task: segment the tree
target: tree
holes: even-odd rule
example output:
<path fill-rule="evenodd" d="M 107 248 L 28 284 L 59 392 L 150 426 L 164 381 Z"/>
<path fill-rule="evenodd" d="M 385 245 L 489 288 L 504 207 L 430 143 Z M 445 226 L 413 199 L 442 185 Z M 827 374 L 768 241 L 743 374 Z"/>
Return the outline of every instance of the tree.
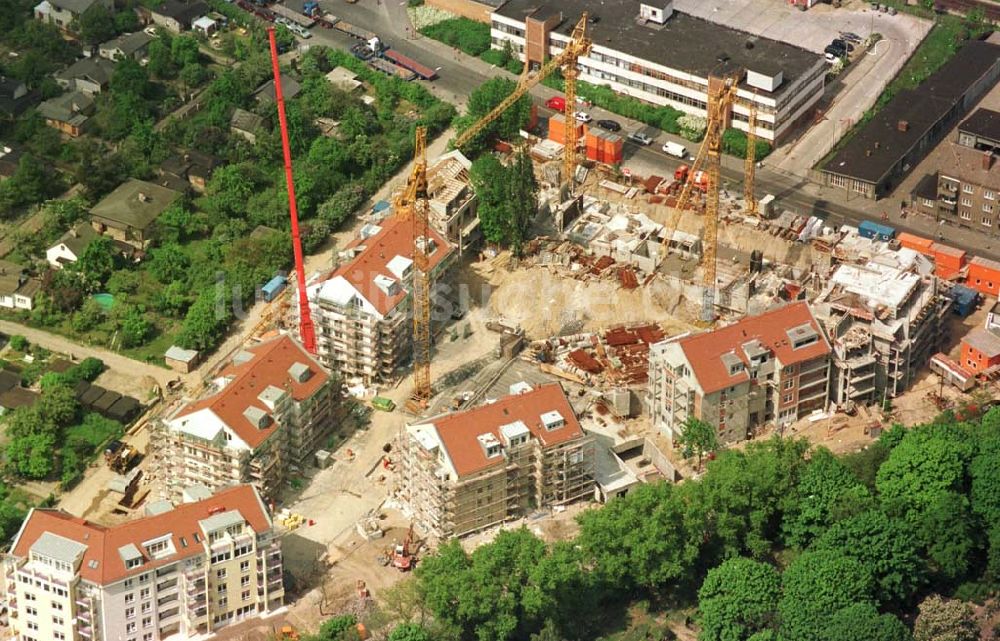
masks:
<path fill-rule="evenodd" d="M 181 316 L 188 307 L 189 303 L 188 292 L 187 286 L 182 281 L 174 281 L 155 294 L 154 301 L 154 305 L 158 311 L 168 316 L 177 317 Z"/>
<path fill-rule="evenodd" d="M 54 470 L 55 436 L 47 433 L 40 433 L 13 437 L 7 445 L 7 457 L 15 472 L 23 477 L 33 479 L 43 479 L 49 476 Z"/>
<path fill-rule="evenodd" d="M 188 90 L 198 87 L 208 80 L 210 73 L 207 68 L 196 62 L 187 64 L 181 68 L 179 78 Z"/>
<path fill-rule="evenodd" d="M 916 530 L 926 548 L 926 555 L 934 571 L 942 581 L 956 583 L 968 573 L 973 552 L 976 546 L 973 536 L 973 522 L 969 508 L 969 502 L 965 495 L 954 492 L 940 492 L 921 513 Z"/>
<path fill-rule="evenodd" d="M 92 292 L 100 289 L 107 281 L 118 265 L 118 255 L 109 238 L 102 236 L 95 239 L 89 243 L 83 253 L 73 265 L 71 269 L 84 277 L 87 289 Z"/>
<path fill-rule="evenodd" d="M 122 346 L 126 348 L 136 347 L 145 343 L 149 336 L 152 330 L 152 325 L 142 312 L 135 306 L 130 306 L 127 312 L 120 322 L 119 328 L 121 333 Z"/>
<path fill-rule="evenodd" d="M 709 423 L 693 417 L 688 417 L 680 434 L 676 437 L 675 444 L 681 447 L 682 454 L 686 459 L 696 455 L 698 459 L 698 467 L 701 467 L 703 455 L 716 450 L 719 446 L 718 434 L 716 428 Z"/>
<path fill-rule="evenodd" d="M 137 15 L 135 11 L 131 9 L 126 9 L 119 12 L 114 15 L 114 23 L 116 31 L 120 33 L 129 33 L 138 31 L 141 26 Z"/>
<path fill-rule="evenodd" d="M 517 137 L 520 130 L 526 126 L 530 118 L 531 106 L 530 96 L 526 95 L 520 98 L 495 120 L 481 129 L 462 149 L 473 157 L 487 148 L 494 139 L 508 140 Z M 514 82 L 504 77 L 496 77 L 487 81 L 471 92 L 468 102 L 467 114 L 456 122 L 456 131 L 463 131 L 491 111 L 513 92 L 516 86 Z"/>
<path fill-rule="evenodd" d="M 95 3 L 82 13 L 79 20 L 79 26 L 80 36 L 86 44 L 95 45 L 111 39 L 116 35 L 115 20 L 110 10 L 100 3 Z"/>
<path fill-rule="evenodd" d="M 700 641 L 744 641 L 758 631 L 769 628 L 775 623 L 777 606 L 781 593 L 781 578 L 773 566 L 743 557 L 733 557 L 709 571 L 698 593 L 698 604 L 701 616 L 702 631 L 699 637 Z"/>
<path fill-rule="evenodd" d="M 225 330 L 231 317 L 231 310 L 226 299 L 217 302 L 213 291 L 204 291 L 195 301 L 188 310 L 181 330 L 177 338 L 177 344 L 187 349 L 206 350 L 215 347 Z"/>
<path fill-rule="evenodd" d="M 911 641 L 912 638 L 908 629 L 897 617 L 891 614 L 880 614 L 873 605 L 865 603 L 859 603 L 841 609 L 832 616 L 822 641 Z"/>
<path fill-rule="evenodd" d="M 782 638 L 791 641 L 822 641 L 833 614 L 846 607 L 856 604 L 871 604 L 874 590 L 874 582 L 868 569 L 856 560 L 831 550 L 804 553 L 793 562 L 783 574 L 783 594 L 778 607 L 781 623 L 780 633 Z"/>
<path fill-rule="evenodd" d="M 148 60 L 146 68 L 152 76 L 161 79 L 165 79 L 172 78 L 176 73 L 176 68 L 171 57 L 171 51 L 162 39 L 156 39 L 149 43 L 148 52 Z"/>
<path fill-rule="evenodd" d="M 870 492 L 851 472 L 844 463 L 824 447 L 813 451 L 798 484 L 798 499 L 792 503 L 782 525 L 785 539 L 789 544 L 804 548 L 815 538 L 823 533 L 835 522 L 872 508 L 874 502 Z"/>
<path fill-rule="evenodd" d="M 12 335 L 9 342 L 12 349 L 19 352 L 26 352 L 30 345 L 29 341 L 25 337 L 21 335 Z"/>
<path fill-rule="evenodd" d="M 95 380 L 105 369 L 105 364 L 100 359 L 93 357 L 87 357 L 76 366 L 75 370 L 82 380 L 91 381 Z"/>
<path fill-rule="evenodd" d="M 510 166 L 505 166 L 492 154 L 483 155 L 475 160 L 470 171 L 470 179 L 479 201 L 477 210 L 484 236 L 488 242 L 498 245 L 508 246 L 519 254 L 531 222 L 537 211 L 537 186 L 529 158 L 520 152 Z"/>
<path fill-rule="evenodd" d="M 73 389 L 66 385 L 54 385 L 44 390 L 35 403 L 34 408 L 43 423 L 48 422 L 59 428 L 72 424 L 75 420 L 79 411 L 79 405 Z"/>
<path fill-rule="evenodd" d="M 110 89 L 114 94 L 123 95 L 131 95 L 141 99 L 148 97 L 150 90 L 150 85 L 147 72 L 138 62 L 131 58 L 127 58 L 116 63 L 110 82 Z"/>
<path fill-rule="evenodd" d="M 907 517 L 916 517 L 919 512 L 936 500 L 941 491 L 964 491 L 965 469 L 973 454 L 971 444 L 965 437 L 948 426 L 929 425 L 914 428 L 905 435 L 878 470 L 876 486 L 883 504 L 889 513 Z"/>
<path fill-rule="evenodd" d="M 160 283 L 165 284 L 180 280 L 184 280 L 190 267 L 190 260 L 181 247 L 173 242 L 150 250 L 150 260 L 148 264 L 149 271 Z"/>
<path fill-rule="evenodd" d="M 557 626 L 552 619 L 547 619 L 539 632 L 532 634 L 529 641 L 567 641 L 559 632 L 558 626 Z"/>
<path fill-rule="evenodd" d="M 72 327 L 75 332 L 82 333 L 89 331 L 101 323 L 104 318 L 104 309 L 96 300 L 90 298 L 85 300 L 80 310 L 74 313 L 72 320 Z"/>
<path fill-rule="evenodd" d="M 812 549 L 836 552 L 859 561 L 873 577 L 876 583 L 876 596 L 881 603 L 903 603 L 924 583 L 926 571 L 925 565 L 919 553 L 918 542 L 913 532 L 905 523 L 889 517 L 880 510 L 872 510 L 834 524 L 814 542 Z"/>
<path fill-rule="evenodd" d="M 318 633 L 313 639 L 313 641 L 351 641 L 358 638 L 356 630 L 357 620 L 354 615 L 346 614 L 334 617 L 328 620 L 321 625 Z"/>
<path fill-rule="evenodd" d="M 414 623 L 403 623 L 394 628 L 388 637 L 388 641 L 432 641 L 430 634 L 426 629 L 419 625 Z"/>
<path fill-rule="evenodd" d="M 170 45 L 172 62 L 178 67 L 182 68 L 187 65 L 198 64 L 199 58 L 199 48 L 197 40 L 194 37 L 183 35 L 173 38 Z"/>
<path fill-rule="evenodd" d="M 980 637 L 979 627 L 976 623 L 972 609 L 967 603 L 955 600 L 947 600 L 938 595 L 930 595 L 919 606 L 919 614 L 915 621 L 913 637 L 915 641 L 977 641 Z"/>

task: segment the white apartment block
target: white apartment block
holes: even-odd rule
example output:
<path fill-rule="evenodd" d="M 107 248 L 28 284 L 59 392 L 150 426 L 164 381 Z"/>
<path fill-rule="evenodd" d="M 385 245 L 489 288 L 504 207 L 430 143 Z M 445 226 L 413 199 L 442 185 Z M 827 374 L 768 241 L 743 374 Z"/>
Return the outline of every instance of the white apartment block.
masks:
<path fill-rule="evenodd" d="M 23 524 L 3 562 L 3 588 L 11 625 L 18 641 L 154 641 L 206 637 L 232 623 L 274 611 L 282 606 L 284 598 L 281 547 L 272 530 L 271 517 L 258 492 L 252 486 L 240 485 L 211 496 L 205 488 L 193 488 L 188 499 L 202 498 L 175 507 L 165 501 L 148 505 L 146 517 L 108 528 L 54 509 L 33 509 Z"/>
<path fill-rule="evenodd" d="M 755 429 L 767 424 L 785 425 L 826 406 L 830 393 L 830 345 L 805 302 L 796 302 L 757 316 L 747 317 L 731 325 L 712 331 L 672 338 L 653 345 L 650 351 L 649 399 L 654 425 L 671 441 L 680 434 L 688 418 L 698 419 L 717 427 L 720 443 L 733 443 L 747 439 Z"/>
<path fill-rule="evenodd" d="M 501 48 L 508 41 L 521 60 L 535 66 L 562 51 L 583 11 L 597 20 L 588 27 L 593 44 L 591 54 L 579 60 L 580 79 L 656 105 L 667 105 L 693 115 L 706 116 L 708 76 L 735 73 L 741 81 L 732 114 L 732 127 L 747 131 L 750 101 L 757 104 L 756 136 L 773 143 L 782 140 L 795 124 L 808 118 L 823 94 L 827 65 L 821 56 L 795 46 L 742 32 L 673 10 L 672 0 L 564 0 L 542 4 L 535 0 L 510 0 L 491 14 L 492 47 Z"/>
<path fill-rule="evenodd" d="M 395 380 L 412 355 L 412 338 L 413 226 L 412 218 L 398 214 L 379 223 L 366 225 L 359 236 L 340 255 L 342 263 L 327 276 L 306 286 L 317 337 L 317 356 L 324 365 L 346 382 L 376 383 Z M 454 262 L 455 252 L 441 234 L 431 228 L 427 239 L 417 239 L 428 246 L 431 294 Z"/>
<path fill-rule="evenodd" d="M 209 385 L 202 397 L 183 404 L 157 425 L 152 443 L 155 458 L 154 475 L 161 486 L 164 498 L 176 500 L 187 485 L 204 485 L 214 492 L 237 483 L 252 483 L 269 499 L 274 499 L 280 487 L 293 473 L 292 467 L 309 465 L 309 456 L 325 445 L 324 440 L 335 428 L 334 408 L 338 398 L 339 387 L 317 361 L 289 336 L 280 336 L 240 351 Z"/>

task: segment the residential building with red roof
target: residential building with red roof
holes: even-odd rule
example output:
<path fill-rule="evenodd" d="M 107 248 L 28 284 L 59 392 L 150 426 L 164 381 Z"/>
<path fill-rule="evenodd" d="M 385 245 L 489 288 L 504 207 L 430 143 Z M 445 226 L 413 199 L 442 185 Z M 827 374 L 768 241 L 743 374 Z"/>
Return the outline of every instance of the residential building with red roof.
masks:
<path fill-rule="evenodd" d="M 182 404 L 162 421 L 152 442 L 157 465 L 154 470 L 166 498 L 176 499 L 184 487 L 194 484 L 204 485 L 215 491 L 235 483 L 250 483 L 258 487 L 266 498 L 273 498 L 282 483 L 289 478 L 291 467 L 304 465 L 335 427 L 335 408 L 339 388 L 324 368 L 291 337 L 283 335 L 241 350 L 219 373 L 201 397 Z"/>
<path fill-rule="evenodd" d="M 684 423 L 690 418 L 702 420 L 717 428 L 720 443 L 732 443 L 747 439 L 755 429 L 768 424 L 784 425 L 826 406 L 829 392 L 831 347 L 806 302 L 795 302 L 757 316 L 751 316 L 725 327 L 692 335 L 674 337 L 653 345 L 650 352 L 649 394 L 654 423 L 663 434 L 672 440 L 683 432 Z"/>
<path fill-rule="evenodd" d="M 395 380 L 403 363 L 409 362 L 412 352 L 412 314 L 411 293 L 413 278 L 413 218 L 394 216 L 379 223 L 366 225 L 361 234 L 341 254 L 342 263 L 326 277 L 307 286 L 317 338 L 317 354 L 323 364 L 346 381 L 369 383 Z M 432 290 L 454 263 L 455 251 L 438 232 L 430 228 L 428 242 Z"/>
<path fill-rule="evenodd" d="M 584 432 L 561 386 L 555 382 L 533 388 L 523 383 L 512 386 L 510 395 L 472 409 L 441 415 L 407 427 L 403 447 L 400 497 L 411 509 L 418 524 L 439 539 L 462 536 L 527 514 L 533 509 L 565 504 L 593 496 L 595 486 L 593 478 L 594 447 L 592 438 Z"/>
<path fill-rule="evenodd" d="M 205 638 L 229 624 L 281 608 L 284 600 L 281 546 L 272 529 L 271 517 L 259 492 L 251 485 L 238 485 L 212 495 L 202 486 L 191 487 L 178 506 L 162 500 L 148 505 L 143 517 L 112 527 L 93 523 L 57 509 L 31 509 L 3 562 L 3 596 L 11 614 L 10 621 L 20 641 L 157 641 L 168 638 Z"/>

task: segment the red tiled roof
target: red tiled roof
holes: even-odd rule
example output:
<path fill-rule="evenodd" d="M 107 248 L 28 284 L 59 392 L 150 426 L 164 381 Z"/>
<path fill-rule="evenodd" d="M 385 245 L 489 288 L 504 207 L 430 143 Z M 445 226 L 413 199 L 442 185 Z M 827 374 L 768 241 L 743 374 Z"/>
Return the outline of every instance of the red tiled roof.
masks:
<path fill-rule="evenodd" d="M 233 378 L 230 382 L 216 394 L 189 404 L 177 414 L 176 419 L 204 409 L 209 409 L 252 449 L 264 442 L 279 426 L 275 421 L 264 430 L 252 425 L 243 413 L 249 407 L 255 407 L 267 413 L 271 411 L 257 398 L 267 387 L 273 386 L 286 391 L 297 401 L 308 400 L 330 377 L 322 368 L 300 345 L 286 334 L 275 339 L 261 343 L 246 350 L 254 355 L 252 359 L 240 364 L 232 363 L 220 372 L 220 376 Z M 310 367 L 314 374 L 303 383 L 296 382 L 287 371 L 296 361 Z"/>
<path fill-rule="evenodd" d="M 26 558 L 32 546 L 43 533 L 47 532 L 87 545 L 79 570 L 81 577 L 96 584 L 107 585 L 127 576 L 139 574 L 204 552 L 204 534 L 197 523 L 217 512 L 237 510 L 258 535 L 270 529 L 271 521 L 266 509 L 255 488 L 249 485 L 240 485 L 222 490 L 211 497 L 198 502 L 182 504 L 167 512 L 138 519 L 118 526 L 108 527 L 86 521 L 61 510 L 33 509 L 14 542 L 12 553 L 15 557 Z M 163 559 L 153 560 L 145 556 L 141 543 L 172 533 L 172 540 L 176 553 Z M 144 563 L 138 567 L 126 570 L 118 548 L 133 543 L 144 555 Z M 194 540 L 196 531 L 202 542 Z M 185 540 L 186 546 L 180 542 L 182 536 Z"/>
<path fill-rule="evenodd" d="M 582 428 L 561 386 L 556 382 L 534 388 L 528 392 L 503 397 L 495 402 L 472 409 L 446 415 L 432 421 L 454 467 L 459 476 L 465 476 L 503 463 L 503 457 L 488 459 L 477 439 L 479 435 L 489 433 L 500 439 L 500 427 L 520 420 L 541 443 L 544 449 L 583 436 Z M 541 415 L 554 410 L 561 414 L 566 423 L 561 427 L 548 432 L 541 424 Z"/>
<path fill-rule="evenodd" d="M 748 380 L 749 374 L 745 368 L 734 376 L 730 374 L 722 359 L 723 355 L 731 352 L 748 366 L 749 362 L 742 349 L 744 344 L 756 339 L 776 356 L 784 366 L 810 360 L 831 352 L 830 347 L 822 331 L 805 302 L 796 302 L 760 315 L 746 318 L 726 327 L 684 338 L 679 342 L 704 393 L 708 394 Z M 819 341 L 794 350 L 785 331 L 808 323 L 819 335 Z"/>
<path fill-rule="evenodd" d="M 412 216 L 394 216 L 381 223 L 381 231 L 368 239 L 358 239 L 349 244 L 348 248 L 363 247 L 359 254 L 336 270 L 330 277 L 343 277 L 367 300 L 383 315 L 389 314 L 405 297 L 406 293 L 402 287 L 396 295 L 389 296 L 375 284 L 374 279 L 378 274 L 398 281 L 396 276 L 388 269 L 388 263 L 397 256 L 413 260 L 413 232 L 414 220 Z M 436 248 L 430 256 L 429 269 L 433 270 L 452 252 L 452 248 L 443 237 L 430 227 L 429 234 Z"/>

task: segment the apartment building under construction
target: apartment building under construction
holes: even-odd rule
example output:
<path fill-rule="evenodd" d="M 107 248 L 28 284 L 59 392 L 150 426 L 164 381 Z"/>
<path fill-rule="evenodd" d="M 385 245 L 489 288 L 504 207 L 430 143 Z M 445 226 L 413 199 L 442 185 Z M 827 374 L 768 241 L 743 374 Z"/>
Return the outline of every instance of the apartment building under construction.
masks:
<path fill-rule="evenodd" d="M 594 496 L 593 464 L 594 448 L 593 439 L 585 434 L 561 386 L 555 383 L 532 388 L 523 382 L 512 387 L 510 395 L 477 408 L 439 416 L 406 427 L 402 440 L 403 453 L 400 498 L 408 505 L 419 525 L 438 538 L 458 537 L 528 514 L 531 510 L 564 504 Z"/>
<path fill-rule="evenodd" d="M 318 356 L 322 363 L 346 382 L 376 383 L 394 380 L 412 356 L 412 309 L 411 298 L 413 269 L 413 218 L 406 216 L 395 216 L 379 223 L 366 225 L 359 236 L 341 254 L 342 263 L 326 277 L 306 286 L 316 329 Z M 420 243 L 426 243 L 430 260 L 432 294 L 454 262 L 455 253 L 449 243 L 432 228 L 427 239 L 416 239 Z"/>
<path fill-rule="evenodd" d="M 252 483 L 269 499 L 274 498 L 282 483 L 289 478 L 293 466 L 303 467 L 317 448 L 321 448 L 335 426 L 335 411 L 339 388 L 334 379 L 290 336 L 280 336 L 240 351 L 212 382 L 200 398 L 184 404 L 159 423 L 151 441 L 155 459 L 154 474 L 159 480 L 164 498 L 176 500 L 184 487 L 195 484 L 203 485 L 214 491 L 236 483 Z"/>
<path fill-rule="evenodd" d="M 477 213 L 478 198 L 470 183 L 471 162 L 458 150 L 453 150 L 437 159 L 427 171 L 429 206 L 429 224 L 452 244 L 456 246 L 460 256 L 481 239 L 480 223 Z"/>
<path fill-rule="evenodd" d="M 806 303 L 796 302 L 757 316 L 747 317 L 731 325 L 711 331 L 668 339 L 652 346 L 650 352 L 649 398 L 654 425 L 671 441 L 682 433 L 688 418 L 698 419 L 717 427 L 720 443 L 745 441 L 755 429 L 767 424 L 785 425 L 825 406 L 829 395 L 830 345 Z"/>
<path fill-rule="evenodd" d="M 933 355 L 941 349 L 947 337 L 944 319 L 951 304 L 934 272 L 934 264 L 917 252 L 908 248 L 895 249 L 877 241 L 858 241 L 872 244 L 872 249 L 865 262 L 858 264 L 842 264 L 835 267 L 812 308 L 831 340 L 834 354 L 831 400 L 842 406 L 850 402 L 866 404 L 899 395 L 911 385 Z"/>
<path fill-rule="evenodd" d="M 284 601 L 281 543 L 272 529 L 271 517 L 259 493 L 252 486 L 240 485 L 212 495 L 203 487 L 189 488 L 183 504 L 173 505 L 164 501 L 150 503 L 144 517 L 108 528 L 55 509 L 32 508 L 3 561 L 3 596 L 14 632 L 20 641 L 158 641 L 165 639 L 208 638 L 225 626 L 280 609 Z"/>

